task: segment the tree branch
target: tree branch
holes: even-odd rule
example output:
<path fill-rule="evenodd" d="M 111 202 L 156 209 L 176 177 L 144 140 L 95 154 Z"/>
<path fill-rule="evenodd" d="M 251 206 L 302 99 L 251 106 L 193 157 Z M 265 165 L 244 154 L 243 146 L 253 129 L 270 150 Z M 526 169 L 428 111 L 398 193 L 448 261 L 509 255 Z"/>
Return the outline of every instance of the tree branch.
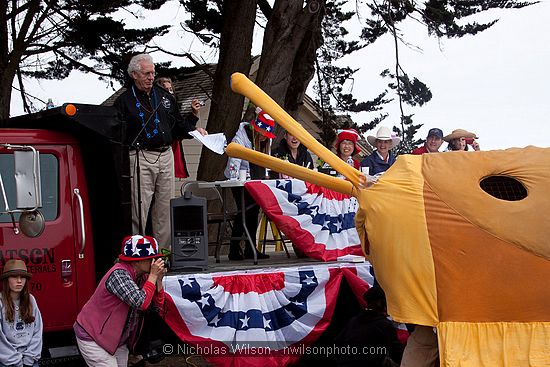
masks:
<path fill-rule="evenodd" d="M 265 16 L 268 21 L 269 19 L 273 13 L 273 9 L 267 0 L 259 0 L 257 1 L 258 7 L 263 15 Z"/>
<path fill-rule="evenodd" d="M 34 99 L 45 104 L 47 102 L 41 99 L 40 98 L 28 93 L 29 92 L 23 91 L 26 97 L 29 97 Z M 13 89 L 14 89 L 21 92 L 21 89 L 18 88 L 14 86 Z"/>
<path fill-rule="evenodd" d="M 19 14 L 28 9 L 30 5 L 30 2 L 28 2 L 18 7 L 16 5 L 12 5 L 12 12 L 6 14 L 6 16 L 7 20 L 12 19 L 13 19 Z"/>
<path fill-rule="evenodd" d="M 20 93 L 23 104 L 24 110 L 27 113 L 31 113 L 30 108 L 28 104 L 24 87 L 20 68 L 19 69 L 18 67 L 16 72 L 18 81 L 20 88 Z"/>
<path fill-rule="evenodd" d="M 26 14 L 23 22 L 19 30 L 19 34 L 17 35 L 13 44 L 13 48 L 11 53 L 8 59 L 7 69 L 11 69 L 12 72 L 18 67 L 19 61 L 24 52 L 25 48 L 25 39 L 28 32 L 31 26 L 34 17 L 40 9 L 40 0 L 29 0 L 29 9 Z"/>
<path fill-rule="evenodd" d="M 194 65 L 198 67 L 202 70 L 213 79 L 214 78 L 214 74 L 207 68 L 202 64 L 197 61 L 190 53 L 185 53 L 181 54 L 172 52 L 164 49 L 158 46 L 147 46 L 146 49 L 148 49 L 160 51 L 172 56 L 181 57 L 185 57 L 189 59 Z"/>
<path fill-rule="evenodd" d="M 65 59 L 84 69 L 88 72 L 101 76 L 109 78 L 113 78 L 113 75 L 104 73 L 98 71 L 94 68 L 80 62 L 72 58 L 64 53 L 58 49 L 53 49 L 55 50 L 52 50 L 55 54 L 60 56 Z"/>

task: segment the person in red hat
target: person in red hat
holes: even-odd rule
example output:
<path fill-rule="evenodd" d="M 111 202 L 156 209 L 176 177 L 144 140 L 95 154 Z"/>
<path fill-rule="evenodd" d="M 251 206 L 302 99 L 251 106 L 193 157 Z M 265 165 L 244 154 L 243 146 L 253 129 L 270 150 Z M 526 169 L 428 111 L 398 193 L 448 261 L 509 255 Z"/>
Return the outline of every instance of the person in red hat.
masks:
<path fill-rule="evenodd" d="M 101 280 L 95 292 L 84 306 L 78 316 L 74 328 L 78 346 L 82 355 L 88 366 L 127 366 L 129 350 L 133 349 L 138 339 L 142 321 L 142 313 L 153 304 L 158 311 L 163 312 L 164 300 L 164 291 L 162 281 L 166 272 L 164 261 L 161 257 L 156 239 L 148 236 L 135 235 L 127 237 L 123 240 L 119 262 L 108 271 Z"/>
<path fill-rule="evenodd" d="M 28 280 L 33 275 L 27 271 L 25 261 L 18 259 L 11 259 L 6 262 L 1 276 L 3 286 L 0 301 L 0 366 L 29 366 L 38 367 L 38 361 L 41 357 L 43 325 L 41 315 L 35 299 L 28 291 Z"/>
<path fill-rule="evenodd" d="M 352 157 L 359 153 L 360 149 L 357 143 L 359 136 L 358 132 L 353 129 L 344 129 L 342 130 L 337 130 L 337 141 L 335 145 L 337 155 L 343 160 L 355 168 L 359 170 L 360 168 L 360 162 Z"/>

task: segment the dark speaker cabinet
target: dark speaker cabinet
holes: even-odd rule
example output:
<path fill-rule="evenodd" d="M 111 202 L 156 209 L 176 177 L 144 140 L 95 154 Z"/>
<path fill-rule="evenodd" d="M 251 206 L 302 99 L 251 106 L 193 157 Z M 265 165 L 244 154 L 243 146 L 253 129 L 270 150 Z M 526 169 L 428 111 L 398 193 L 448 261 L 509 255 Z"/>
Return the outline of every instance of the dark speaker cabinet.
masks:
<path fill-rule="evenodd" d="M 185 196 L 170 200 L 172 237 L 171 239 L 172 247 L 172 259 L 171 270 L 179 271 L 205 270 L 208 265 L 208 247 L 207 214 L 207 199 L 200 197 L 196 197 L 187 192 Z"/>

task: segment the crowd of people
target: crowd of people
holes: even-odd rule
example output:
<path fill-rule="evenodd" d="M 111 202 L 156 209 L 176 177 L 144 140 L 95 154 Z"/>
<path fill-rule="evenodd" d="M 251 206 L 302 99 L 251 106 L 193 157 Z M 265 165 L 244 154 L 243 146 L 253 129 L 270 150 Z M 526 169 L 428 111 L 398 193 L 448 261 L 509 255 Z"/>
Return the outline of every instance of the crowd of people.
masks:
<path fill-rule="evenodd" d="M 180 113 L 171 80 L 167 78 L 155 78 L 155 66 L 150 55 L 142 54 L 134 56 L 127 67 L 132 82 L 114 103 L 126 130 L 126 143 L 130 149 L 132 200 L 132 233 L 144 234 L 144 227 L 150 212 L 153 236 L 135 235 L 124 239 L 118 261 L 102 278 L 95 292 L 81 310 L 73 327 L 80 351 L 89 366 L 127 366 L 129 352 L 135 344 L 141 328 L 143 311 L 151 308 L 162 314 L 164 307 L 163 278 L 167 271 L 159 249 L 170 249 L 169 202 L 174 193 L 174 177 L 187 177 L 181 139 L 189 138 L 188 131 L 197 130 L 202 136 L 209 133 L 196 125 L 201 104 L 196 98 L 191 103 L 192 114 L 184 116 Z M 42 347 L 42 319 L 36 300 L 29 292 L 28 281 L 31 277 L 23 260 L 8 260 L 4 266 L 1 277 L 3 286 L 0 301 L 0 366 L 38 366 Z M 368 308 L 354 319 L 351 325 L 338 336 L 338 341 L 344 343 L 360 343 L 384 341 L 393 352 L 382 361 L 369 361 L 376 365 L 388 365 L 388 358 L 398 363 L 403 355 L 402 366 L 437 365 L 437 337 L 431 327 L 416 325 L 403 352 L 397 344 L 394 332 L 387 322 L 385 300 L 382 289 L 374 288 L 367 295 Z M 368 135 L 367 140 L 374 150 L 369 155 L 358 161 L 360 133 L 353 129 L 338 130 L 334 148 L 338 157 L 353 167 L 371 176 L 383 175 L 396 161 L 397 157 L 393 151 L 402 141 L 387 126 L 381 126 L 374 135 Z M 445 136 L 440 128 L 430 128 L 424 145 L 413 150 L 412 154 L 438 153 L 444 141 L 448 143 L 446 151 L 480 150 L 476 134 L 458 128 Z M 290 132 L 285 131 L 279 145 L 270 152 L 274 156 L 309 169 L 315 169 L 311 154 Z M 273 136 L 272 130 L 265 131 L 248 122 L 241 122 L 232 141 L 254 150 Z M 239 215 L 234 223 L 229 255 L 229 260 L 240 260 L 253 257 L 253 249 L 248 246 L 240 248 L 244 225 Z M 229 158 L 224 176 L 231 179 L 236 171 L 246 171 L 247 177 L 264 179 L 263 170 L 255 170 L 249 162 L 235 158 Z M 259 207 L 245 189 L 246 225 L 254 239 L 258 225 Z M 356 360 L 339 360 L 338 365 L 355 365 Z M 272 178 L 289 178 L 274 171 Z M 358 324 L 365 325 L 361 332 L 353 332 Z M 268 258 L 265 254 L 257 253 L 259 259 Z M 233 193 L 237 201 L 240 194 L 236 189 Z M 270 117 L 263 113 L 261 119 Z"/>
<path fill-rule="evenodd" d="M 174 177 L 187 177 L 180 141 L 188 132 L 196 128 L 201 134 L 207 134 L 206 130 L 195 127 L 200 104 L 197 100 L 192 100 L 192 115 L 182 116 L 178 109 L 171 80 L 167 78 L 154 79 L 154 64 L 149 55 L 137 55 L 130 63 L 128 72 L 134 82 L 115 102 L 127 127 L 127 143 L 131 150 L 133 206 L 132 215 L 134 233 L 143 233 L 141 223 L 145 222 L 152 202 L 153 235 L 159 238 L 160 246 L 168 247 L 170 239 L 167 227 L 160 224 L 167 223 L 168 207 L 174 185 Z M 120 261 L 103 278 L 96 292 L 80 314 L 75 327 L 78 343 L 86 361 L 113 360 L 120 364 L 127 360 L 128 348 L 134 341 L 132 337 L 138 323 L 137 311 L 146 309 L 152 303 L 161 308 L 163 300 L 162 279 L 163 260 L 134 258 L 127 250 L 131 247 L 124 245 Z M 432 327 L 415 325 L 404 352 L 396 347 L 395 338 L 385 322 L 385 307 L 379 294 L 370 300 L 371 307 L 355 319 L 354 323 L 372 323 L 371 330 L 386 330 L 383 336 L 357 334 L 352 331 L 344 331 L 339 337 L 340 342 L 353 343 L 386 340 L 388 347 L 397 352 L 381 361 L 369 361 L 377 365 L 388 365 L 391 361 L 399 363 L 403 352 L 402 366 L 435 366 L 438 362 L 437 337 Z M 397 160 L 394 150 L 402 140 L 387 127 L 382 125 L 374 135 L 368 135 L 367 140 L 373 148 L 372 153 L 358 161 L 360 133 L 353 129 L 338 130 L 334 149 L 339 158 L 368 175 L 378 177 L 388 170 Z M 413 150 L 411 154 L 439 153 L 443 142 L 447 142 L 446 151 L 480 150 L 476 134 L 458 128 L 446 136 L 440 128 L 430 128 L 424 145 Z M 245 189 L 246 223 L 238 215 L 233 227 L 228 258 L 235 261 L 253 257 L 253 249 L 249 246 L 241 247 L 245 223 L 255 241 L 260 208 Z M 273 135 L 270 117 L 263 112 L 258 112 L 257 122 L 241 122 L 232 141 L 251 149 L 260 149 Z M 284 130 L 282 140 L 270 153 L 274 156 L 309 169 L 315 169 L 311 153 L 290 133 Z M 226 178 L 234 178 L 236 172 L 245 171 L 248 178 L 265 179 L 265 175 L 248 162 L 237 158 L 229 158 L 224 173 Z M 106 316 L 103 307 L 108 304 L 115 305 L 117 324 L 107 342 L 93 319 L 98 315 Z M 233 189 L 235 201 L 240 200 L 241 190 Z M 339 360 L 339 365 L 353 365 L 356 361 Z M 282 174 L 271 172 L 271 178 L 289 178 Z M 141 181 L 141 193 L 136 193 L 138 176 Z M 259 260 L 270 256 L 257 252 Z M 123 322 L 124 316 L 128 314 L 130 322 Z"/>
<path fill-rule="evenodd" d="M 195 129 L 204 135 L 209 134 L 205 129 L 196 126 L 201 104 L 196 98 L 191 101 L 191 114 L 183 115 L 179 111 L 171 78 L 164 77 L 155 78 L 155 66 L 150 55 L 142 54 L 132 57 L 128 67 L 128 74 L 132 82 L 117 99 L 115 105 L 126 128 L 126 143 L 130 149 L 132 196 L 132 233 L 144 233 L 145 223 L 150 220 L 153 235 L 159 242 L 161 248 L 170 249 L 169 202 L 173 195 L 176 177 L 188 177 L 181 140 L 190 138 L 189 132 Z M 381 126 L 375 134 L 366 138 L 375 150 L 359 162 L 359 133 L 353 129 L 338 130 L 334 148 L 337 155 L 348 164 L 376 178 L 389 169 L 397 158 L 393 150 L 402 140 L 387 127 Z M 258 110 L 256 121 L 241 123 L 233 141 L 246 147 L 262 151 L 272 141 L 274 122 L 265 112 Z M 441 129 L 431 128 L 424 145 L 414 150 L 412 154 L 438 152 L 443 141 L 448 142 L 447 150 L 468 150 L 469 146 L 479 151 L 476 134 L 459 129 L 444 137 Z M 316 168 L 310 153 L 293 135 L 285 131 L 279 145 L 267 153 L 310 169 Z M 245 228 L 239 215 L 234 224 L 229 254 L 229 260 L 240 260 L 253 257 L 253 250 L 247 246 L 243 249 L 237 239 L 242 237 Z M 247 177 L 255 179 L 267 178 L 262 169 L 248 169 L 254 166 L 237 159 L 229 158 L 224 174 L 227 179 L 245 170 Z M 252 238 L 255 238 L 258 221 L 259 207 L 245 189 L 245 204 L 247 208 L 246 225 Z M 240 200 L 240 191 L 234 188 L 233 193 L 236 200 Z M 269 257 L 263 253 L 258 253 L 260 259 Z M 272 174 L 271 178 L 285 176 Z"/>

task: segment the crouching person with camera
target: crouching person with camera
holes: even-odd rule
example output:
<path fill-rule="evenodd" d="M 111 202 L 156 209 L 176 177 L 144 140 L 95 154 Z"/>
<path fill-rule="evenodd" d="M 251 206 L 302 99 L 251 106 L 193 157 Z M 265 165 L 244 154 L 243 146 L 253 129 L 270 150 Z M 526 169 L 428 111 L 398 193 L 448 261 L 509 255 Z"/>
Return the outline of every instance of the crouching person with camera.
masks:
<path fill-rule="evenodd" d="M 124 239 L 119 260 L 103 277 L 94 293 L 78 315 L 74 328 L 78 346 L 82 355 L 88 366 L 101 367 L 127 367 L 129 351 L 135 346 L 142 326 L 143 314 L 151 305 L 163 313 L 164 307 L 164 293 L 162 280 L 166 272 L 162 256 L 158 251 L 158 244 L 154 237 L 135 235 Z"/>

